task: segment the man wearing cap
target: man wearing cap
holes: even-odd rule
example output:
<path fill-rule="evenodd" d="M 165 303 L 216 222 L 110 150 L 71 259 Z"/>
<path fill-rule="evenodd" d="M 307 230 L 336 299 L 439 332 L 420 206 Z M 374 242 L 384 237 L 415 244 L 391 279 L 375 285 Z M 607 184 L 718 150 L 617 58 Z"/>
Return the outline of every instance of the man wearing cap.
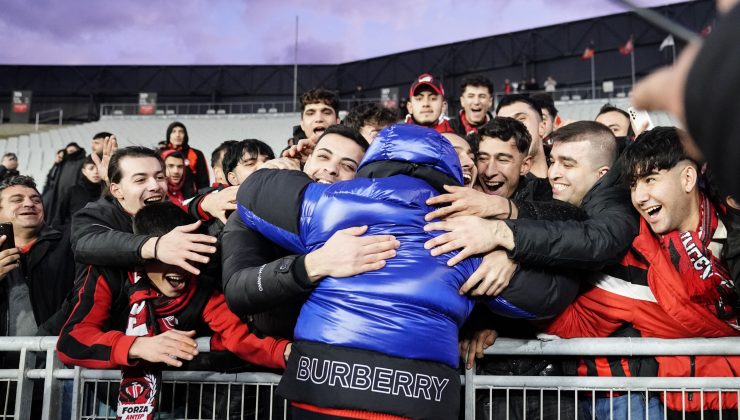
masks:
<path fill-rule="evenodd" d="M 408 114 L 406 118 L 406 123 L 419 125 L 434 129 L 441 133 L 454 131 L 451 126 L 448 119 L 443 115 L 447 108 L 447 104 L 444 98 L 444 89 L 441 83 L 430 74 L 424 73 L 417 77 L 410 89 L 407 107 Z"/>

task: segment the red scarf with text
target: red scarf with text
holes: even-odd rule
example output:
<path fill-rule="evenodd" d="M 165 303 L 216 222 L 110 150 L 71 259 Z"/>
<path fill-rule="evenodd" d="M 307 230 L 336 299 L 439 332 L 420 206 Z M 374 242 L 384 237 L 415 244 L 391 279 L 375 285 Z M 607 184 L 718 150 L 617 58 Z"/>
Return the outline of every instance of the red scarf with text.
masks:
<path fill-rule="evenodd" d="M 719 257 L 713 254 L 709 247 L 719 223 L 719 219 L 714 207 L 706 195 L 701 194 L 699 223 L 695 231 L 673 231 L 661 237 L 661 245 L 663 250 L 684 281 L 689 297 L 693 302 L 706 306 L 712 312 L 732 326 L 738 329 L 738 317 L 734 308 L 737 297 L 732 279 L 725 264 Z"/>

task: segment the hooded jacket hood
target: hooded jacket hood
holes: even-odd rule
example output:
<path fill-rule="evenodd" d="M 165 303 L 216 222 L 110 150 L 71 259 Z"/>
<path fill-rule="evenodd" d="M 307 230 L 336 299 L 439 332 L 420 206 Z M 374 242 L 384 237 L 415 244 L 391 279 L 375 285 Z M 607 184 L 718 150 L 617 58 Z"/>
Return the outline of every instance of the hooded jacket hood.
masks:
<path fill-rule="evenodd" d="M 358 169 L 357 177 L 379 178 L 402 174 L 422 179 L 438 190 L 443 191 L 442 185 L 463 185 L 462 171 L 457 153 L 449 141 L 433 129 L 411 124 L 395 124 L 380 131 L 368 149 Z"/>
<path fill-rule="evenodd" d="M 182 147 L 183 150 L 189 148 L 189 138 L 188 134 L 187 129 L 183 123 L 176 121 L 168 126 L 166 133 L 166 143 L 168 147 L 172 147 L 172 143 L 170 141 L 170 136 L 172 132 L 175 127 L 181 127 L 184 132 L 184 137 Z"/>

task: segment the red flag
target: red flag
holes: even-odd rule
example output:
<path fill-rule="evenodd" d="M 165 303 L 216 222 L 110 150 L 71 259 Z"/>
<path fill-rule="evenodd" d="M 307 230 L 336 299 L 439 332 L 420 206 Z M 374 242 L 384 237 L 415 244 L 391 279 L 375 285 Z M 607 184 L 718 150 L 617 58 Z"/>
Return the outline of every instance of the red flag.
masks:
<path fill-rule="evenodd" d="M 632 37 L 623 46 L 619 47 L 619 53 L 626 56 L 631 54 L 634 50 L 634 46 Z"/>
<path fill-rule="evenodd" d="M 592 46 L 588 46 L 584 51 L 581 57 L 579 58 L 582 60 L 588 60 L 593 58 L 595 54 L 595 52 Z"/>

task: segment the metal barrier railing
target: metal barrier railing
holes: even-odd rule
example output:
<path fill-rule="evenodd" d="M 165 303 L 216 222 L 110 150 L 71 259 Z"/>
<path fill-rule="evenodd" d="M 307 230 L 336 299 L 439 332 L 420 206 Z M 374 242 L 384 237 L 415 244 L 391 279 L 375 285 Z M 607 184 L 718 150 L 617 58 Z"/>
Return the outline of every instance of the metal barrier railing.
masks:
<path fill-rule="evenodd" d="M 136 103 L 104 103 L 100 105 L 100 115 L 106 117 L 123 117 L 132 116 L 165 117 L 192 115 L 223 116 L 249 114 L 261 114 L 268 115 L 273 114 L 299 112 L 294 106 L 293 101 L 261 101 L 257 102 L 234 102 L 216 103 L 212 102 L 198 103 L 157 103 L 150 111 L 148 107 L 146 115 L 140 112 L 140 105 Z M 339 100 L 339 111 L 348 111 L 352 106 L 362 103 L 381 103 L 381 98 L 348 98 Z"/>
<path fill-rule="evenodd" d="M 583 418 L 582 406 L 596 407 L 605 394 L 606 418 L 632 418 L 630 403 L 635 407 L 640 399 L 647 401 L 673 391 L 696 396 L 702 404 L 712 391 L 721 400 L 727 398 L 740 399 L 740 377 L 590 377 L 568 376 L 505 376 L 477 375 L 472 368 L 463 375 L 465 418 L 551 418 Z M 116 395 L 113 391 L 121 378 L 118 370 L 95 370 L 63 367 L 55 355 L 56 337 L 0 337 L 0 352 L 18 354 L 17 368 L 1 367 L 0 373 L 0 419 L 30 419 L 33 405 L 39 408 L 43 420 L 62 418 L 61 406 L 68 405 L 71 418 L 94 419 L 115 418 L 114 404 L 106 396 Z M 275 386 L 279 381 L 280 375 L 259 372 L 223 373 L 199 371 L 163 371 L 164 389 L 161 410 L 172 418 L 239 418 L 272 419 L 287 418 L 287 404 L 275 395 Z M 740 355 L 740 338 L 690 339 L 673 340 L 642 338 L 575 339 L 544 341 L 501 338 L 484 353 L 490 356 L 538 357 L 543 356 L 573 356 Z M 660 412 L 663 419 L 667 411 L 665 406 L 648 408 L 644 403 L 644 419 Z M 197 339 L 200 352 L 209 352 L 209 339 Z M 44 353 L 45 367 L 37 367 L 37 353 Z M 594 409 L 586 417 L 602 418 Z M 740 415 L 739 409 L 732 409 L 726 416 Z M 628 411 L 625 417 L 620 414 L 625 403 Z M 33 389 L 42 384 L 43 393 Z M 42 401 L 40 409 L 34 401 Z M 503 411 L 496 408 L 496 404 L 501 404 Z"/>

